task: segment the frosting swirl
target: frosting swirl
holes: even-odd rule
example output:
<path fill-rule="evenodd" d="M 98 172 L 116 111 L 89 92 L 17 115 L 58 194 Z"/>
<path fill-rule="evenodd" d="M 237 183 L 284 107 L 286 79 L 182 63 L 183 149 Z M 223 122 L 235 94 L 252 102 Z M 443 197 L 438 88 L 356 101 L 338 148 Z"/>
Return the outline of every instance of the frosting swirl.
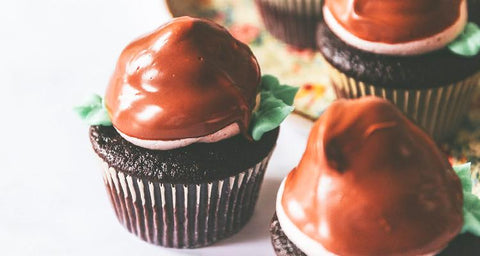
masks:
<path fill-rule="evenodd" d="M 139 139 L 148 140 L 174 140 L 200 137 L 212 134 L 236 122 L 242 132 L 247 132 L 260 81 L 260 69 L 256 59 L 248 47 L 231 36 L 226 29 L 210 21 L 186 17 L 177 18 L 129 44 L 122 52 L 106 93 L 105 104 L 113 124 L 122 134 Z"/>
<path fill-rule="evenodd" d="M 334 255 L 426 255 L 440 251 L 461 231 L 463 221 L 462 210 L 463 202 L 462 189 L 459 179 L 445 157 L 428 136 L 411 122 L 389 102 L 378 98 L 367 97 L 356 100 L 341 100 L 331 105 L 314 126 L 309 138 L 307 148 L 297 168 L 293 170 L 285 180 L 281 204 L 288 219 L 300 230 Z M 301 249 L 303 244 L 297 244 Z"/>

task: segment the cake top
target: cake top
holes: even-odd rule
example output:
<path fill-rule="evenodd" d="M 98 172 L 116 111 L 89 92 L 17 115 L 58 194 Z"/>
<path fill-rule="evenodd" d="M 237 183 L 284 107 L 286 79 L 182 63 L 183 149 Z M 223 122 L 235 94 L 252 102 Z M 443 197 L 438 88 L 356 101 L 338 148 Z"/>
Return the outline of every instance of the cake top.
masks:
<path fill-rule="evenodd" d="M 379 54 L 401 56 L 419 55 L 445 48 L 454 42 L 461 45 L 458 50 L 452 50 L 455 54 L 468 57 L 478 54 L 480 44 L 472 33 L 465 32 L 468 18 L 467 0 L 343 0 L 326 0 L 323 10 L 324 20 L 330 29 L 344 42 L 363 51 Z"/>
<path fill-rule="evenodd" d="M 226 29 L 210 21 L 187 17 L 175 19 L 152 32 L 134 41 L 124 49 L 118 61 L 105 96 L 105 104 L 113 125 L 122 133 L 139 139 L 154 140 L 172 140 L 186 138 L 199 137 L 214 133 L 233 123 L 237 123 L 243 132 L 247 131 L 255 104 L 260 82 L 260 68 L 249 47 L 232 37 Z"/>
<path fill-rule="evenodd" d="M 451 26 L 459 19 L 461 4 L 464 0 L 360 0 L 325 0 L 326 6 L 340 24 L 351 33 L 365 40 L 372 41 L 390 43 L 399 43 L 412 41 L 429 37 L 439 33 Z"/>
<path fill-rule="evenodd" d="M 104 99 L 99 95 L 93 95 L 82 104 L 75 107 L 75 112 L 89 125 L 113 126 L 124 139 L 137 146 L 153 150 L 169 150 L 188 146 L 195 143 L 214 143 L 234 137 L 241 133 L 249 142 L 261 140 L 264 134 L 277 128 L 294 109 L 293 104 L 298 88 L 282 84 L 278 79 L 270 75 L 261 76 L 258 62 L 249 47 L 237 40 L 223 27 L 211 21 L 188 17 L 181 17 L 174 19 L 152 32 L 134 41 L 125 48 L 119 58 Z"/>
<path fill-rule="evenodd" d="M 389 255 L 401 253 L 405 255 L 421 255 L 442 250 L 462 229 L 462 187 L 459 179 L 445 157 L 426 133 L 416 126 L 389 102 L 378 98 L 368 97 L 356 100 L 341 100 L 333 103 L 315 124 L 310 135 L 306 151 L 297 167 L 286 179 L 281 203 L 288 218 L 305 234 L 333 253 L 340 255 Z"/>

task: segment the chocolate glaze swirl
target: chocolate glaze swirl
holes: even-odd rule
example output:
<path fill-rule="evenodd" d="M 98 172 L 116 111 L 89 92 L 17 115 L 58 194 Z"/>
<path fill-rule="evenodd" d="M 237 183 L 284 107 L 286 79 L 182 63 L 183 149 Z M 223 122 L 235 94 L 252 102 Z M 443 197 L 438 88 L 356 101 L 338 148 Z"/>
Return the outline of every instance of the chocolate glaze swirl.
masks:
<path fill-rule="evenodd" d="M 462 0 L 325 0 L 325 6 L 339 23 L 352 34 L 362 39 L 374 42 L 380 42 L 393 44 L 413 41 L 426 38 L 439 33 L 451 26 L 459 19 Z"/>
<path fill-rule="evenodd" d="M 411 122 L 389 102 L 378 98 L 368 97 L 352 101 L 341 100 L 331 105 L 314 126 L 310 135 L 306 151 L 297 168 L 287 177 L 281 204 L 289 219 L 304 233 L 321 244 L 328 250 L 338 255 L 421 255 L 441 251 L 460 231 L 463 223 L 462 210 L 463 200 L 462 189 L 459 179 L 445 157 L 428 136 Z"/>
<path fill-rule="evenodd" d="M 260 80 L 260 69 L 256 59 L 248 47 L 231 36 L 226 29 L 210 21 L 186 17 L 177 18 L 133 42 L 125 48 L 120 57 L 106 93 L 106 106 L 116 129 L 129 136 L 141 139 L 156 140 L 171 140 L 204 136 L 215 132 L 233 123 L 238 123 L 241 130 L 247 132 Z"/>

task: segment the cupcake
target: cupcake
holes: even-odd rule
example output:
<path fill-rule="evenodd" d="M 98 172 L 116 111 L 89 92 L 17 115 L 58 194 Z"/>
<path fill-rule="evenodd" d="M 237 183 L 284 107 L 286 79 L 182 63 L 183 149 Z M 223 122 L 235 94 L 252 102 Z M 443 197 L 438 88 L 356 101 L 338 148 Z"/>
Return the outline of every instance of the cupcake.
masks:
<path fill-rule="evenodd" d="M 272 220 L 270 232 L 276 254 L 284 256 L 303 255 L 315 256 L 336 255 L 398 255 L 407 256 L 430 255 L 479 255 L 480 239 L 466 232 L 480 235 L 478 224 L 479 214 L 469 215 L 480 210 L 480 200 L 471 193 L 471 176 L 467 166 L 463 166 L 454 171 L 445 157 L 430 137 L 405 117 L 394 105 L 383 99 L 371 97 L 355 100 L 340 100 L 332 104 L 312 128 L 306 150 L 299 164 L 286 178 L 279 189 L 276 204 L 276 214 Z"/>
<path fill-rule="evenodd" d="M 322 8 L 323 0 L 254 0 L 259 11 L 266 29 L 276 38 L 294 47 L 302 49 L 317 49 L 315 35 L 318 24 L 322 19 Z"/>
<path fill-rule="evenodd" d="M 222 27 L 210 21 L 186 17 L 181 17 L 173 20 L 128 45 L 121 54 L 103 100 L 98 95 L 76 110 L 91 125 L 89 134 L 93 148 L 101 163 L 106 189 L 118 219 L 128 230 L 147 242 L 167 247 L 182 248 L 192 248 L 205 246 L 232 235 L 240 230 L 252 216 L 264 175 L 278 136 L 280 123 L 293 110 L 292 101 L 297 89 L 281 85 L 274 77 L 261 75 L 257 61 L 248 47 L 235 39 Z"/>
<path fill-rule="evenodd" d="M 324 22 L 318 27 L 318 42 L 319 50 L 328 64 L 331 81 L 339 98 L 356 98 L 368 95 L 374 95 L 388 99 L 438 141 L 442 141 L 453 134 L 461 122 L 472 98 L 472 93 L 480 78 L 480 43 L 478 39 L 479 28 L 475 23 L 467 21 L 468 3 L 474 5 L 474 1 L 458 0 L 448 0 L 444 1 L 426 0 L 387 1 L 365 0 L 343 1 L 326 0 L 324 8 Z"/>

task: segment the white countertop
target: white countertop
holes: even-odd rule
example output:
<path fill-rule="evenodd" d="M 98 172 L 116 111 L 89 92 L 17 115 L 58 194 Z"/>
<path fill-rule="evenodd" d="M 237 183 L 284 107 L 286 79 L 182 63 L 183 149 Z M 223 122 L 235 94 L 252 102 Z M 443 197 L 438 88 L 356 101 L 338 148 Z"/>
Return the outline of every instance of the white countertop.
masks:
<path fill-rule="evenodd" d="M 292 116 L 283 124 L 277 147 L 269 166 L 254 216 L 241 232 L 208 248 L 191 250 L 169 250 L 147 244 L 129 233 L 118 223 L 105 193 L 101 174 L 88 140 L 87 126 L 77 119 L 70 108 L 92 92 L 103 93 L 119 53 L 127 43 L 139 35 L 154 29 L 169 18 L 161 0 L 41 0 L 5 0 L 0 2 L 0 93 L 1 134 L 0 145 L 1 174 L 0 181 L 0 255 L 210 255 L 274 255 L 270 242 L 268 228 L 273 212 L 276 191 L 283 177 L 296 165 L 302 155 L 311 123 L 297 116 Z"/>

